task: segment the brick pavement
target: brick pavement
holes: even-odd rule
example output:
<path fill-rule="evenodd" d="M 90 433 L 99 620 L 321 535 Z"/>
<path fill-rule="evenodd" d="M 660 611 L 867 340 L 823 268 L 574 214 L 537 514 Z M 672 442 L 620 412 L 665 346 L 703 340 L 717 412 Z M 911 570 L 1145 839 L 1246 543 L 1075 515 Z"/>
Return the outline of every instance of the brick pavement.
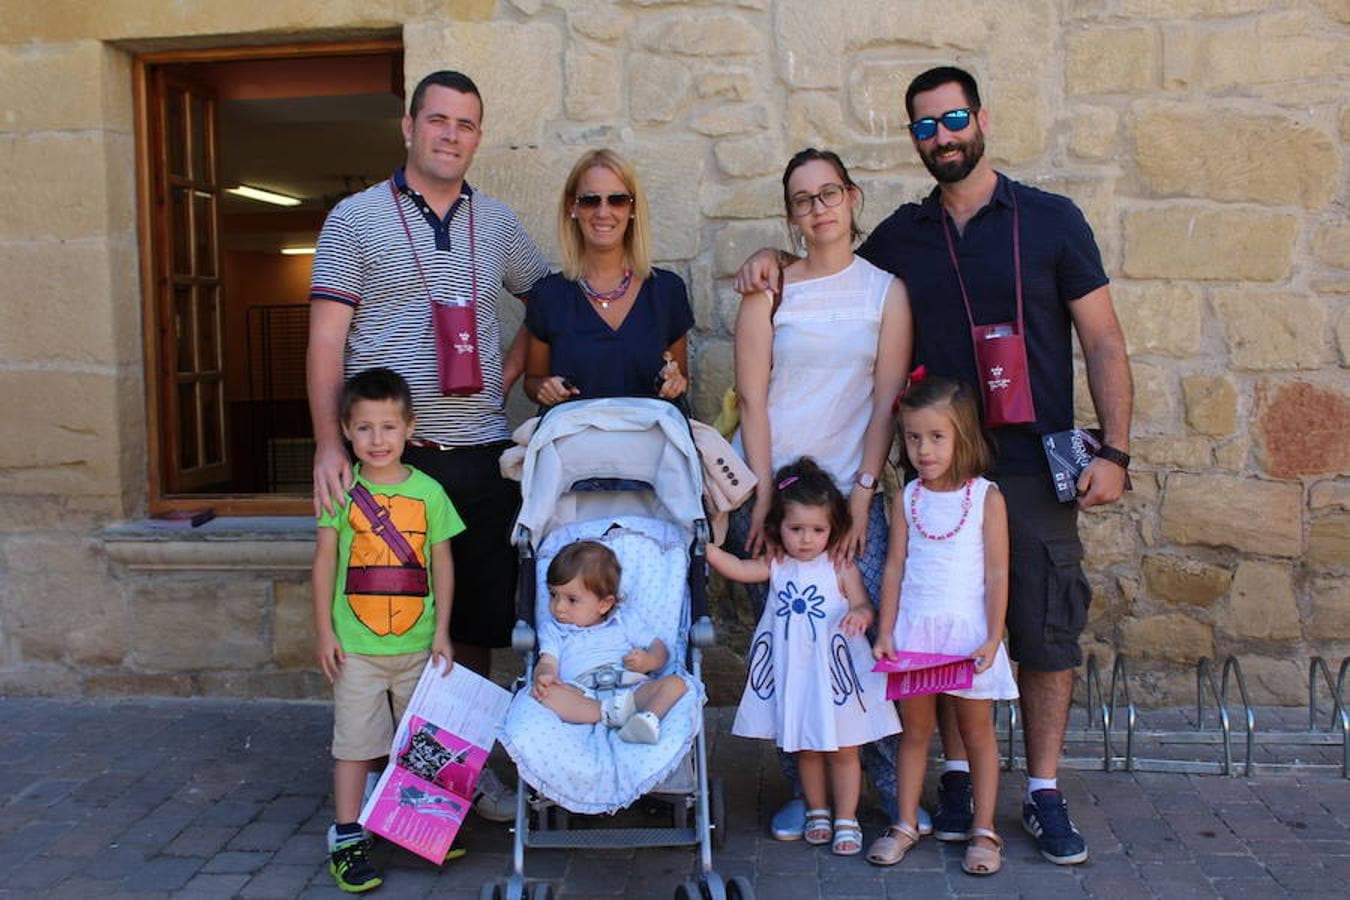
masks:
<path fill-rule="evenodd" d="M 323 703 L 248 701 L 2 699 L 0 703 L 0 859 L 6 864 L 0 894 L 7 897 L 337 897 L 322 857 L 323 833 L 329 821 L 329 710 Z M 1021 774 L 1006 776 L 1000 788 L 999 828 L 1007 840 L 1006 867 L 993 878 L 978 880 L 961 874 L 959 848 L 925 839 L 900 866 L 885 870 L 798 843 L 780 844 L 764 836 L 767 818 L 785 796 L 771 749 L 762 743 L 728 737 L 730 710 L 709 710 L 714 772 L 726 778 L 729 815 L 727 847 L 715 857 L 720 874 L 750 876 L 760 898 L 791 899 L 922 896 L 1125 897 L 1344 897 L 1350 874 L 1350 782 L 1333 776 L 1258 775 L 1253 778 L 1067 771 L 1061 781 L 1092 854 L 1086 865 L 1061 869 L 1041 861 L 1017 822 Z M 561 897 L 665 898 L 695 869 L 695 853 L 683 850 L 528 853 L 527 874 L 552 880 Z M 474 820 L 462 832 L 469 855 L 439 870 L 401 852 L 383 849 L 388 879 L 376 896 L 475 898 L 483 881 L 507 873 L 511 840 L 505 827 Z M 885 824 L 874 814 L 863 819 L 869 841 Z"/>

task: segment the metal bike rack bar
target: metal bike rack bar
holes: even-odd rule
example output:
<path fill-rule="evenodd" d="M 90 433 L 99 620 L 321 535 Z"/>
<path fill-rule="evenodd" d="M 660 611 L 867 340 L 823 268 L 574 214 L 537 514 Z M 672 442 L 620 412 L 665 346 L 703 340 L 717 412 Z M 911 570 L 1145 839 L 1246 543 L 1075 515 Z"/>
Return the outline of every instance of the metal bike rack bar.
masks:
<path fill-rule="evenodd" d="M 1209 658 L 1202 658 L 1197 665 L 1197 730 L 1204 731 L 1205 694 L 1203 688 L 1207 684 L 1217 704 L 1224 739 L 1223 744 L 1224 755 L 1223 774 L 1232 775 L 1231 725 L 1227 710 L 1228 687 L 1230 675 L 1234 677 L 1243 705 L 1246 734 L 1246 757 L 1244 773 L 1249 778 L 1253 773 L 1255 734 L 1255 716 L 1249 698 L 1240 664 L 1235 656 L 1229 655 L 1223 663 L 1219 685 L 1216 689 L 1212 663 Z"/>
<path fill-rule="evenodd" d="M 1329 734 L 1338 723 L 1341 731 L 1342 755 L 1342 778 L 1350 778 L 1350 712 L 1346 708 L 1344 690 L 1347 674 L 1350 670 L 1350 657 L 1346 657 L 1341 662 L 1336 680 L 1332 682 L 1330 671 L 1324 659 L 1318 655 L 1310 660 L 1308 681 L 1309 689 L 1309 734 L 1319 733 L 1317 722 L 1317 674 L 1320 672 L 1333 701 L 1333 706 L 1326 730 Z"/>
<path fill-rule="evenodd" d="M 1138 719 L 1137 710 L 1130 697 L 1126 655 L 1118 654 L 1113 661 L 1109 697 L 1102 693 L 1100 673 L 1095 655 L 1090 655 L 1087 663 L 1086 698 L 1090 729 L 1095 724 L 1100 727 L 1103 749 L 1102 771 L 1113 771 L 1117 760 L 1112 744 L 1112 730 L 1117 718 L 1118 703 L 1123 700 L 1126 719 L 1126 749 L 1123 765 L 1124 771 L 1135 771 L 1134 753 L 1136 724 Z M 1095 694 L 1097 701 L 1095 719 L 1093 700 Z"/>

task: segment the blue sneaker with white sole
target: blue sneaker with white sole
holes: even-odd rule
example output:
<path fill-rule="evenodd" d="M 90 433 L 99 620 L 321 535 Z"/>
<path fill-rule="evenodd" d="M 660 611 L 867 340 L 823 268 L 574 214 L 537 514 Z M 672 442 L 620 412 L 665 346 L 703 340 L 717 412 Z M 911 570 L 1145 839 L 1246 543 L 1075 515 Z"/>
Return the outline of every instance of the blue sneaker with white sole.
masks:
<path fill-rule="evenodd" d="M 773 816 L 771 822 L 771 833 L 773 838 L 780 841 L 792 841 L 802 839 L 805 828 L 806 818 L 806 805 L 803 798 L 793 798 L 781 807 Z"/>
<path fill-rule="evenodd" d="M 1084 862 L 1088 855 L 1084 839 L 1074 826 L 1069 816 L 1066 802 L 1060 792 L 1054 789 L 1046 789 L 1033 792 L 1030 801 L 1024 802 L 1022 820 L 1025 830 L 1035 838 L 1038 849 L 1044 858 L 1058 865 L 1071 865 Z"/>

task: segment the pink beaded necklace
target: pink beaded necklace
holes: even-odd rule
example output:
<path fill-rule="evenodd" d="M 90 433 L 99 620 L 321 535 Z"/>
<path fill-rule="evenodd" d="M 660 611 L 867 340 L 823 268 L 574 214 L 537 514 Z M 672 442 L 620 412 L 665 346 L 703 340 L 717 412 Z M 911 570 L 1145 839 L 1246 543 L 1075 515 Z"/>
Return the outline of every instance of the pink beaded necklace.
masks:
<path fill-rule="evenodd" d="M 919 498 L 922 491 L 922 480 L 916 480 L 910 503 L 910 518 L 919 534 L 926 539 L 939 541 L 950 539 L 960 531 L 966 522 L 972 506 L 973 479 L 965 482 L 961 507 L 961 517 L 957 524 L 949 531 L 943 534 L 931 534 L 925 530 L 919 516 Z"/>

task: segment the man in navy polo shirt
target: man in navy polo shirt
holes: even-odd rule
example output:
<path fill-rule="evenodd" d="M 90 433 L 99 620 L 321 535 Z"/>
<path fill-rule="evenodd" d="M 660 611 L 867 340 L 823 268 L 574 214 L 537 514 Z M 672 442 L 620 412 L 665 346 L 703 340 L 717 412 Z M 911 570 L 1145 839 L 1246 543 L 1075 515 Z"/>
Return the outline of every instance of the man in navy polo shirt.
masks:
<path fill-rule="evenodd" d="M 1019 183 L 995 171 L 983 152 L 989 121 L 972 75 L 952 66 L 922 72 L 909 86 L 905 100 L 914 147 L 938 185 L 923 202 L 902 205 L 875 229 L 858 254 L 906 281 L 915 320 L 915 358 L 931 372 L 978 384 L 970 321 L 959 284 L 962 279 L 977 324 L 1008 322 L 1016 318 L 1015 221 L 1019 224 L 1025 337 L 1036 421 L 997 429 L 994 477 L 1007 500 L 1011 546 L 1008 624 L 1010 654 L 1017 661 L 1029 777 L 1022 818 L 1044 857 L 1058 864 L 1078 864 L 1088 857 L 1084 840 L 1073 826 L 1056 780 L 1076 669 L 1082 662 L 1078 644 L 1090 601 L 1077 526 L 1077 510 L 1118 501 L 1125 487 L 1133 390 L 1123 336 L 1112 305 L 1107 278 L 1090 227 L 1072 201 Z M 1073 427 L 1073 371 L 1071 330 L 1077 333 L 1106 449 L 1079 478 L 1077 505 L 1057 503 L 1039 436 Z M 970 827 L 970 780 L 958 734 L 944 719 L 943 738 L 947 761 L 933 826 L 937 837 L 963 841 Z M 737 289 L 763 289 L 778 270 L 774 257 L 756 254 L 737 275 Z"/>

